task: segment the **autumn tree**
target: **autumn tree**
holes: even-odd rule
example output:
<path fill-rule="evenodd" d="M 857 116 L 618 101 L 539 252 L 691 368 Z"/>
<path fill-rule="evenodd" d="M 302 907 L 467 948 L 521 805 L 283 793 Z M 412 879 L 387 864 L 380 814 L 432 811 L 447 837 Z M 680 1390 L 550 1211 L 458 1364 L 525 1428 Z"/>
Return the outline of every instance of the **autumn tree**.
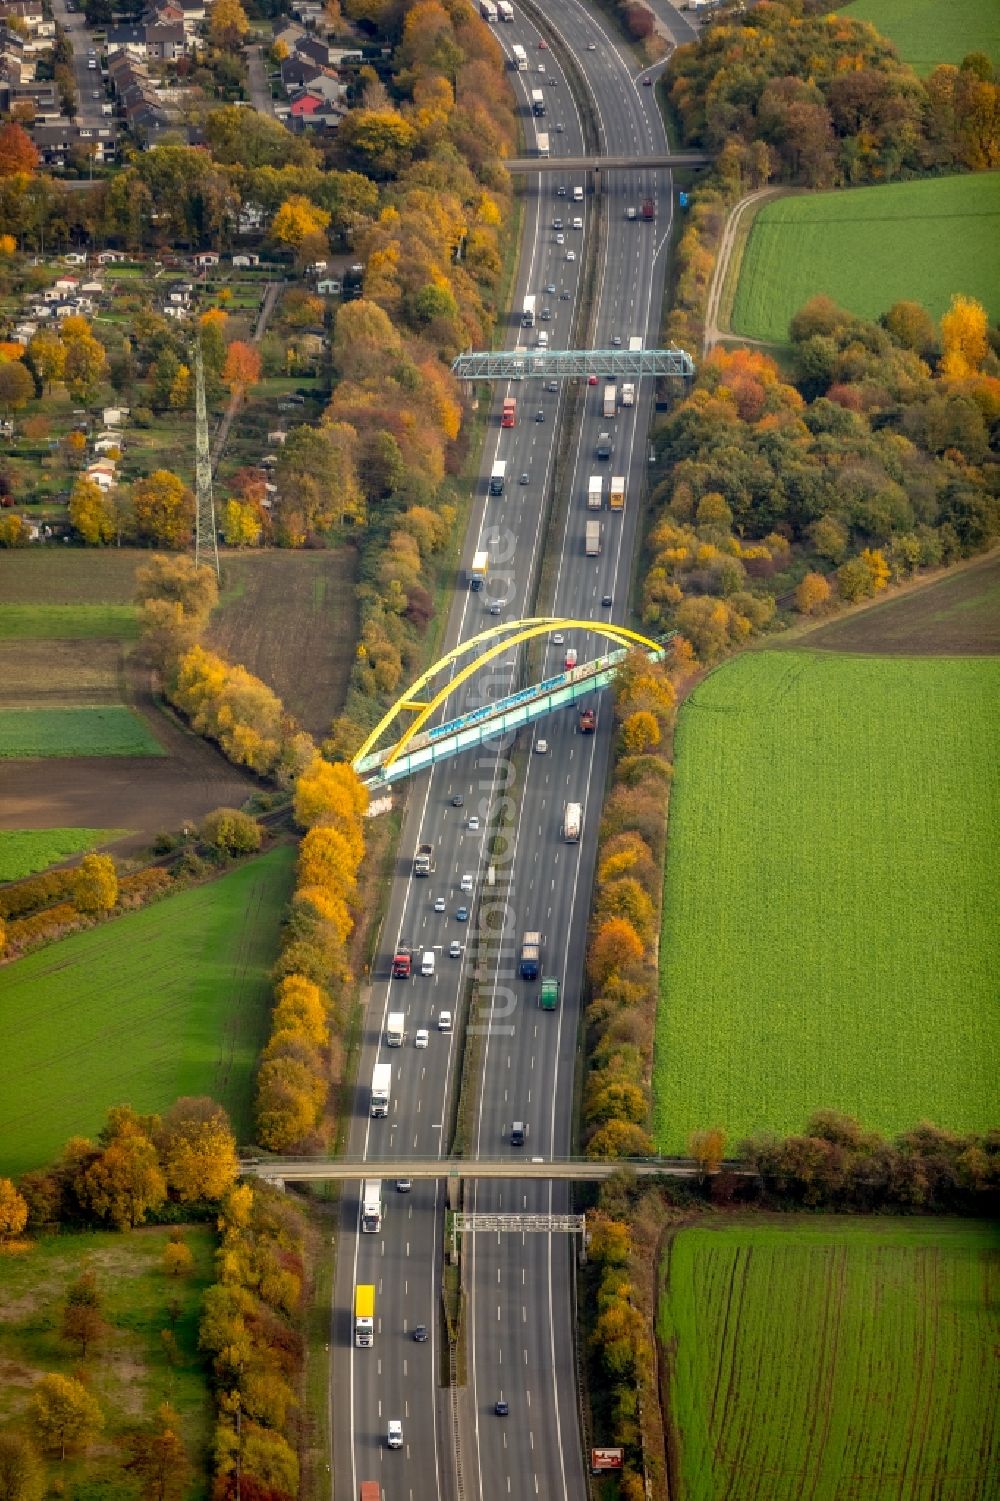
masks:
<path fill-rule="evenodd" d="M 14 412 L 22 410 L 35 395 L 35 386 L 30 373 L 20 360 L 0 362 L 0 406 L 9 416 Z"/>
<path fill-rule="evenodd" d="M 249 29 L 249 20 L 239 0 L 215 0 L 210 12 L 209 33 L 213 44 L 225 50 L 236 51 Z"/>
<path fill-rule="evenodd" d="M 115 906 L 118 894 L 118 883 L 114 860 L 108 855 L 90 854 L 84 857 L 74 875 L 72 902 L 79 912 L 98 915 L 107 913 Z"/>
<path fill-rule="evenodd" d="M 28 1404 L 28 1411 L 34 1430 L 47 1448 L 57 1451 L 64 1461 L 68 1450 L 85 1450 L 105 1425 L 97 1400 L 79 1380 L 56 1373 L 52 1373 L 42 1377 L 35 1387 L 33 1395 Z"/>
<path fill-rule="evenodd" d="M 181 1203 L 220 1200 L 237 1179 L 238 1169 L 235 1140 L 225 1110 L 210 1098 L 179 1098 L 164 1116 L 157 1135 L 161 1161 L 169 1189 Z"/>
<path fill-rule="evenodd" d="M 156 599 L 177 604 L 185 616 L 193 618 L 202 628 L 218 601 L 218 581 L 213 569 L 186 556 L 174 557 L 159 555 L 138 566 L 135 573 L 137 601 L 141 604 Z"/>
<path fill-rule="evenodd" d="M 893 304 L 882 319 L 883 324 L 898 344 L 926 359 L 932 354 L 937 344 L 937 333 L 933 320 L 922 305 L 914 301 L 900 300 Z"/>
<path fill-rule="evenodd" d="M 794 597 L 796 610 L 805 615 L 817 614 L 828 604 L 831 592 L 828 582 L 820 573 L 808 572 L 796 588 Z"/>
<path fill-rule="evenodd" d="M 0 1178 L 0 1243 L 18 1236 L 22 1233 L 27 1223 L 28 1207 L 24 1198 L 10 1178 Z"/>
<path fill-rule="evenodd" d="M 166 1183 L 154 1144 L 143 1131 L 133 1125 L 112 1136 L 87 1164 L 78 1178 L 75 1190 L 83 1206 L 99 1219 L 109 1221 L 116 1229 L 131 1229 L 144 1222 L 148 1214 L 161 1206 L 166 1200 Z"/>
<path fill-rule="evenodd" d="M 164 1272 L 171 1277 L 186 1277 L 192 1272 L 194 1265 L 194 1258 L 190 1248 L 182 1239 L 171 1239 L 164 1248 L 162 1261 Z"/>
<path fill-rule="evenodd" d="M 23 174 L 31 174 L 39 164 L 41 158 L 28 133 L 17 122 L 9 122 L 0 126 L 0 179 L 19 176 Z"/>
<path fill-rule="evenodd" d="M 592 984 L 598 989 L 614 974 L 620 974 L 642 961 L 644 951 L 642 941 L 631 923 L 625 918 L 612 918 L 598 925 L 588 952 L 587 965 Z"/>
<path fill-rule="evenodd" d="M 63 1339 L 78 1346 L 81 1359 L 86 1360 L 89 1350 L 100 1342 L 107 1330 L 103 1316 L 103 1298 L 93 1271 L 88 1268 L 68 1287 L 63 1309 L 61 1326 Z"/>
<path fill-rule="evenodd" d="M 703 1174 L 713 1174 L 719 1171 L 724 1154 L 727 1133 L 721 1128 L 710 1128 L 692 1132 L 688 1140 L 689 1155 L 697 1164 Z"/>
<path fill-rule="evenodd" d="M 257 546 L 262 538 L 263 526 L 259 505 L 231 498 L 226 501 L 223 509 L 222 526 L 224 540 L 227 546 L 238 548 Z"/>
<path fill-rule="evenodd" d="M 955 294 L 947 311 L 941 319 L 941 333 L 942 353 L 940 364 L 941 373 L 950 379 L 964 379 L 980 370 L 988 352 L 988 315 L 984 307 L 975 299 Z"/>
<path fill-rule="evenodd" d="M 36 1451 L 28 1436 L 12 1431 L 0 1432 L 0 1501 L 41 1501 L 46 1492 L 47 1482 L 44 1468 Z"/>
<path fill-rule="evenodd" d="M 202 841 L 221 851 L 231 854 L 244 854 L 259 851 L 262 841 L 261 826 L 253 816 L 237 809 L 221 807 L 208 814 L 202 822 L 199 832 Z"/>
<path fill-rule="evenodd" d="M 133 486 L 131 496 L 133 517 L 137 538 L 141 543 L 177 548 L 185 547 L 191 540 L 194 519 L 195 503 L 193 494 L 178 476 L 165 469 L 158 469 Z"/>
<path fill-rule="evenodd" d="M 317 755 L 299 777 L 296 784 L 293 808 L 296 821 L 301 828 L 309 829 L 318 823 L 330 822 L 341 828 L 359 828 L 368 806 L 368 791 L 348 763 L 332 763 Z"/>
<path fill-rule="evenodd" d="M 116 516 L 113 502 L 97 483 L 84 476 L 79 476 L 74 483 L 69 502 L 69 519 L 76 532 L 87 545 L 96 546 L 114 541 L 116 532 Z"/>
<path fill-rule="evenodd" d="M 271 224 L 271 236 L 279 244 L 297 250 L 302 246 L 303 242 L 324 233 L 332 218 L 329 212 L 319 207 L 302 194 L 292 194 L 282 202 Z"/>
<path fill-rule="evenodd" d="M 49 329 L 40 329 L 30 340 L 27 349 L 30 361 L 38 372 L 39 378 L 51 391 L 54 381 L 62 380 L 66 365 L 66 346 L 58 334 Z"/>
<path fill-rule="evenodd" d="M 68 345 L 64 365 L 63 378 L 70 395 L 84 405 L 91 404 L 107 375 L 107 356 L 104 346 L 88 332 L 71 340 Z"/>
<path fill-rule="evenodd" d="M 235 339 L 228 347 L 222 375 L 223 380 L 232 393 L 243 393 L 249 387 L 259 383 L 262 366 L 260 352 L 254 345 Z"/>
<path fill-rule="evenodd" d="M 123 1469 L 139 1483 L 140 1493 L 146 1501 L 180 1501 L 187 1491 L 192 1472 L 192 1467 L 180 1433 L 180 1421 L 177 1413 L 164 1403 L 158 1409 L 154 1420 L 140 1428 L 131 1430 L 121 1442 L 124 1452 Z M 226 0 L 216 0 L 216 4 L 223 4 Z"/>
<path fill-rule="evenodd" d="M 659 745 L 661 737 L 660 727 L 654 714 L 646 710 L 640 710 L 627 717 L 622 726 L 622 743 L 627 755 L 641 754 Z"/>

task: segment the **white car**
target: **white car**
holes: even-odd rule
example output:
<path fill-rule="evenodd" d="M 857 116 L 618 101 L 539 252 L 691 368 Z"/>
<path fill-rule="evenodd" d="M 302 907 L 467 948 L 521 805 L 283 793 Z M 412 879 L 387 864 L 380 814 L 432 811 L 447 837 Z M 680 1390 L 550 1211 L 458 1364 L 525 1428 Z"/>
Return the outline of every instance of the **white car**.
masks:
<path fill-rule="evenodd" d="M 438 1021 L 438 1029 L 443 1032 L 452 1030 L 452 1012 L 444 1010 L 439 1014 Z"/>
<path fill-rule="evenodd" d="M 480 828 L 480 820 L 478 816 L 473 815 L 469 817 L 467 827 L 470 832 L 478 832 Z"/>
<path fill-rule="evenodd" d="M 583 219 L 579 216 L 575 216 L 572 221 L 572 228 L 575 230 L 583 230 Z"/>
<path fill-rule="evenodd" d="M 464 892 L 472 892 L 474 885 L 474 877 L 472 872 L 466 872 L 461 876 L 460 889 Z"/>
<path fill-rule="evenodd" d="M 544 63 L 539 63 L 537 66 L 537 72 L 540 74 L 546 74 L 546 67 Z"/>
<path fill-rule="evenodd" d="M 596 45 L 597 44 L 592 41 L 587 44 L 587 50 L 592 51 L 597 50 Z"/>
<path fill-rule="evenodd" d="M 633 206 L 629 206 L 626 211 L 626 218 L 630 221 L 635 221 L 637 217 L 637 209 Z"/>
<path fill-rule="evenodd" d="M 537 754 L 543 755 L 547 754 L 549 748 L 547 739 L 543 738 L 536 740 L 534 749 Z"/>
<path fill-rule="evenodd" d="M 576 258 L 576 252 L 571 249 L 566 252 L 566 258 L 565 256 L 567 262 L 575 262 Z"/>
<path fill-rule="evenodd" d="M 403 1441 L 402 1430 L 402 1425 L 400 1420 L 389 1420 L 387 1430 L 387 1444 L 389 1448 L 394 1449 L 402 1448 Z"/>
<path fill-rule="evenodd" d="M 437 913 L 443 913 L 446 909 L 446 902 L 444 897 L 437 897 L 434 902 L 434 911 Z"/>
<path fill-rule="evenodd" d="M 416 1049 L 427 1049 L 429 1045 L 429 1030 L 422 1028 L 417 1030 L 415 1034 L 414 1045 Z"/>
<path fill-rule="evenodd" d="M 564 642 L 564 634 L 560 632 L 557 632 L 552 635 L 551 639 L 552 645 L 562 645 Z"/>
<path fill-rule="evenodd" d="M 563 245 L 565 242 L 565 235 L 561 232 L 557 232 L 555 236 L 555 241 L 557 245 Z"/>
<path fill-rule="evenodd" d="M 460 958 L 462 951 L 462 944 L 457 940 L 452 940 L 449 946 L 449 958 Z"/>

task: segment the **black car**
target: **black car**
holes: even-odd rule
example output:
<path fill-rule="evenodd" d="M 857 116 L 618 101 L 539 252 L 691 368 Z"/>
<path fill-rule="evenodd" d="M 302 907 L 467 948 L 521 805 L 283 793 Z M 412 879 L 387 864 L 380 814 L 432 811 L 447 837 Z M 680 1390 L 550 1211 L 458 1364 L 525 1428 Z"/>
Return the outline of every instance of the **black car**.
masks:
<path fill-rule="evenodd" d="M 613 604 L 613 596 L 609 593 L 605 593 L 602 597 L 602 606 L 609 607 Z"/>
<path fill-rule="evenodd" d="M 451 803 L 452 807 L 462 807 L 464 804 L 464 795 L 461 793 L 457 793 L 452 796 Z"/>
<path fill-rule="evenodd" d="M 536 423 L 541 423 L 545 421 L 545 413 L 543 409 L 537 409 L 535 416 Z"/>
<path fill-rule="evenodd" d="M 495 1414 L 506 1417 L 509 1413 L 509 1404 L 506 1399 L 500 1398 L 495 1402 Z"/>
<path fill-rule="evenodd" d="M 412 1339 L 416 1342 L 426 1342 L 428 1339 L 428 1328 L 421 1324 L 414 1327 Z"/>

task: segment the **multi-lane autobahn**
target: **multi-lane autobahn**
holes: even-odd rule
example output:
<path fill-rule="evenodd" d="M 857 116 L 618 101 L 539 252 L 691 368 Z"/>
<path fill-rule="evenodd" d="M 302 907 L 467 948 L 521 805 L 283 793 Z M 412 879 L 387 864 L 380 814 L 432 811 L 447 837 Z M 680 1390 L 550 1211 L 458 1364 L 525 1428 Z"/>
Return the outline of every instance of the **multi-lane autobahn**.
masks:
<path fill-rule="evenodd" d="M 610 712 L 598 704 L 597 734 L 577 736 L 574 716 L 542 723 L 515 755 L 509 745 L 469 752 L 411 785 L 396 874 L 368 1005 L 350 1153 L 390 1163 L 445 1155 L 459 1034 L 438 1029 L 441 1012 L 461 1013 L 475 972 L 479 978 L 477 1104 L 466 1149 L 475 1156 L 569 1154 L 585 934 L 601 795 L 612 735 Z M 455 1497 L 497 1498 L 582 1498 L 587 1487 L 578 1413 L 574 1328 L 573 1248 L 569 1237 L 541 1234 L 470 1237 L 465 1249 L 467 1377 L 455 1411 L 440 1382 L 440 1271 L 443 1231 L 441 1184 L 415 1180 L 409 1193 L 383 1182 L 384 1219 L 379 1234 L 359 1234 L 359 1191 L 345 1187 L 331 1334 L 334 1495 L 347 1501 L 367 1478 L 381 1482 L 387 1501 Z M 646 446 L 650 391 L 609 422 L 601 414 L 602 387 L 585 388 L 581 419 L 566 433 L 571 393 L 524 382 L 499 392 L 462 562 L 484 547 L 490 552 L 490 584 L 475 594 L 459 575 L 446 646 L 484 629 L 491 602 L 501 600 L 504 619 L 530 614 L 543 549 L 555 559 L 546 608 L 563 616 L 624 622 Z M 515 41 L 526 49 L 530 71 L 512 74 L 529 140 L 545 124 L 561 153 L 581 155 L 588 142 L 558 57 L 567 49 L 587 83 L 602 153 L 633 156 L 663 154 L 667 145 L 655 101 L 595 16 L 576 0 L 560 0 L 546 8 L 549 48 L 523 11 L 495 31 L 509 57 Z M 666 172 L 602 175 L 604 231 L 596 245 L 594 345 L 606 348 L 637 335 L 656 343 L 672 200 Z M 553 348 L 569 347 L 585 249 L 597 230 L 597 204 L 573 202 L 574 181 L 554 174 L 526 179 L 523 252 L 507 344 L 529 341 L 544 329 Z M 465 1189 L 467 1210 L 560 1212 L 570 1207 L 568 1183 L 484 1181 Z M 594 473 L 628 477 L 624 515 L 601 513 L 604 546 L 597 557 L 584 556 L 587 480 Z M 560 976 L 562 1004 L 554 1014 L 538 1010 L 538 984 L 516 978 L 516 949 L 527 928 L 543 932 L 543 972 Z M 376 1333 L 373 1349 L 353 1348 L 353 1292 L 358 1283 L 375 1284 Z M 434 976 L 391 981 L 388 960 L 398 947 L 435 953 Z M 519 669 L 514 653 L 487 682 L 475 679 L 454 712 L 507 690 Z M 368 1117 L 368 1085 L 375 1062 L 392 1064 L 392 1096 L 387 1119 Z M 585 660 L 600 649 L 601 637 L 580 632 L 547 647 L 545 667 L 560 663 L 569 645 Z M 565 801 L 583 804 L 583 837 L 578 845 L 562 841 Z M 403 1011 L 408 1038 L 401 1049 L 386 1048 L 384 1027 L 389 1011 Z M 418 843 L 434 844 L 435 873 L 414 880 L 410 861 Z M 486 479 L 497 456 L 507 460 L 506 494 L 489 499 Z M 544 502 L 566 436 L 551 536 Z M 517 314 L 527 293 L 535 295 L 537 323 L 532 335 L 520 328 Z M 655 223 L 628 218 L 626 210 L 648 196 L 658 203 Z M 500 395 L 518 399 L 517 427 L 499 429 Z M 479 941 L 487 911 L 492 925 L 503 918 L 504 946 Z M 506 852 L 489 844 L 490 830 L 501 817 L 509 826 Z M 530 92 L 545 89 L 546 120 L 531 120 Z M 594 456 L 599 431 L 614 435 L 610 462 Z M 402 1421 L 403 1447 L 387 1448 L 387 1424 Z M 528 1128 L 524 1148 L 509 1145 L 515 1118 Z M 419 1028 L 430 1031 L 426 1050 L 413 1046 Z M 411 1338 L 417 1324 L 428 1326 L 427 1343 Z M 501 1396 L 510 1408 L 502 1418 L 493 1409 Z"/>

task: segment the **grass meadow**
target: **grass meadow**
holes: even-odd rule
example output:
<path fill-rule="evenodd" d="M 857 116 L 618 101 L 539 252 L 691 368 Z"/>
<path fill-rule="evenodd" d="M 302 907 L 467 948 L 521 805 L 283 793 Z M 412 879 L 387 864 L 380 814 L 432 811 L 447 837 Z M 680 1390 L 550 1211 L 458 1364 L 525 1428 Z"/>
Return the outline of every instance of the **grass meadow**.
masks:
<path fill-rule="evenodd" d="M 940 0 L 856 0 L 842 10 L 846 17 L 871 21 L 880 32 L 894 42 L 901 56 L 918 74 L 926 75 L 941 63 L 958 65 L 968 53 L 986 51 L 996 65 L 1000 60 L 1000 12 L 994 0 L 948 0 L 944 6 Z"/>
<path fill-rule="evenodd" d="M 112 830 L 81 828 L 51 828 L 43 830 L 0 831 L 0 882 L 14 881 L 45 870 L 54 865 L 93 850 L 122 834 L 125 830 Z"/>
<path fill-rule="evenodd" d="M 122 604 L 42 604 L 34 605 L 20 604 L 0 606 L 0 640 L 47 639 L 131 639 L 137 637 L 139 631 L 137 610 L 133 606 Z"/>
<path fill-rule="evenodd" d="M 1000 173 L 981 173 L 833 192 L 784 197 L 764 205 L 755 216 L 740 268 L 732 316 L 732 333 L 777 343 L 787 342 L 789 320 L 810 297 L 821 292 L 859 316 L 874 320 L 900 299 L 916 300 L 937 320 L 946 310 L 954 292 L 979 298 L 994 319 L 1000 315 L 1000 279 L 997 275 L 996 241 L 1000 232 Z"/>
<path fill-rule="evenodd" d="M 86 1362 L 86 1378 L 105 1418 L 105 1430 L 86 1456 L 69 1454 L 65 1462 L 49 1458 L 49 1494 L 115 1501 L 137 1494 L 123 1475 L 116 1441 L 130 1426 L 152 1418 L 161 1404 L 168 1403 L 180 1414 L 182 1435 L 195 1470 L 184 1501 L 197 1501 L 207 1494 L 206 1473 L 211 1431 L 211 1408 L 204 1362 L 198 1350 L 198 1323 L 202 1296 L 214 1278 L 214 1233 L 211 1225 L 189 1225 L 182 1234 L 195 1259 L 190 1277 L 167 1277 L 161 1265 L 170 1229 L 153 1227 L 127 1233 L 81 1232 L 38 1237 L 2 1254 L 0 1270 L 0 1426 L 18 1425 L 36 1379 L 45 1373 L 78 1374 L 79 1350 L 60 1339 L 59 1324 L 66 1290 L 85 1268 L 92 1268 L 103 1296 L 107 1336 Z M 161 1333 L 170 1330 L 177 1350 L 171 1362 Z"/>
<path fill-rule="evenodd" d="M 658 1324 L 674 1501 L 882 1501 L 891 1496 L 913 1501 L 982 1501 L 995 1495 L 1000 1463 L 1000 1390 L 996 1378 L 994 1310 L 1000 1293 L 1000 1233 L 986 1222 L 787 1216 L 776 1222 L 685 1228 L 671 1237 L 662 1260 Z"/>
<path fill-rule="evenodd" d="M 879 658 L 787 651 L 746 653 L 705 678 L 683 706 L 678 723 L 661 941 L 661 995 L 654 1064 L 654 1131 L 660 1150 L 684 1153 L 692 1129 L 722 1126 L 731 1144 L 758 1130 L 798 1132 L 814 1109 L 832 1107 L 890 1134 L 926 1118 L 959 1131 L 992 1127 L 1000 1117 L 1000 1021 L 996 1006 L 1000 949 L 996 917 L 995 853 L 1000 815 L 1000 779 L 994 749 L 1000 663 L 997 659 Z"/>
<path fill-rule="evenodd" d="M 19 759 L 53 757 L 158 756 L 165 752 L 141 718 L 122 704 L 83 707 L 33 708 L 0 708 L 0 759 Z"/>
<path fill-rule="evenodd" d="M 256 1058 L 267 1036 L 270 967 L 277 953 L 279 926 L 293 883 L 295 850 L 286 845 L 243 865 L 224 876 L 55 943 L 0 970 L 0 1019 L 4 1033 L 5 1084 L 0 1103 L 0 1174 L 14 1175 L 53 1160 L 69 1136 L 96 1134 L 110 1105 L 128 1102 L 142 1112 L 160 1111 L 181 1095 L 210 1095 L 226 1106 L 241 1141 L 251 1136 L 251 1087 Z"/>

